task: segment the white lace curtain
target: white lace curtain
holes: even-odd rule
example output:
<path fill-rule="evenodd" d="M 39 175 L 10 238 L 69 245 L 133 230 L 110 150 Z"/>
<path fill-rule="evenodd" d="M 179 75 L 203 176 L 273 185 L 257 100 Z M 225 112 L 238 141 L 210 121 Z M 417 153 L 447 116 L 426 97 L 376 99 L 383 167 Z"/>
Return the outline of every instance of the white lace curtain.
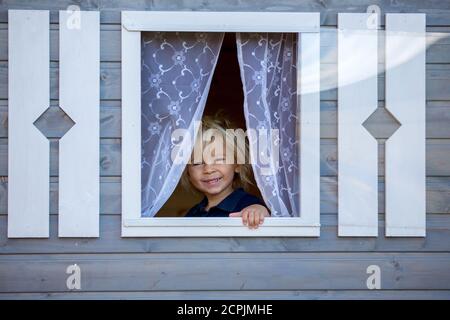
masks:
<path fill-rule="evenodd" d="M 171 134 L 176 128 L 188 129 L 191 137 L 195 136 L 194 122 L 201 119 L 223 38 L 223 33 L 158 33 L 143 33 L 142 44 L 142 129 L 142 152 L 141 183 L 142 217 L 153 217 L 168 199 L 173 192 L 185 167 L 182 163 L 173 163 L 171 159 L 172 149 L 179 141 L 171 141 Z M 258 142 L 255 137 L 249 136 L 250 150 L 256 182 L 266 203 L 269 207 L 273 216 L 299 216 L 298 145 L 296 91 L 296 39 L 294 34 L 266 33 L 238 33 L 236 37 L 237 41 L 238 55 L 245 98 L 244 109 L 247 127 L 258 130 L 266 129 L 270 140 L 272 136 L 271 128 L 279 130 L 278 147 L 272 148 L 270 142 L 265 150 L 258 150 Z M 274 151 L 279 152 L 279 163 L 262 163 L 256 155 L 260 152 L 265 152 L 270 156 Z M 184 152 L 183 157 L 187 160 L 191 152 Z"/>
<path fill-rule="evenodd" d="M 256 182 L 266 203 L 270 207 L 272 216 L 299 216 L 299 162 L 298 158 L 299 140 L 298 124 L 299 116 L 296 100 L 297 78 L 296 66 L 297 52 L 297 40 L 295 34 L 269 33 L 237 33 L 237 41 L 238 55 L 244 91 L 244 111 L 247 129 L 266 130 L 268 143 L 260 146 L 253 135 L 249 135 L 250 153 Z M 279 157 L 272 157 L 273 152 L 279 152 Z M 260 157 L 265 151 L 270 157 Z M 275 141 L 276 147 L 272 147 L 271 141 Z M 266 161 L 273 158 L 279 161 Z M 274 128 L 278 131 L 270 131 Z"/>
<path fill-rule="evenodd" d="M 195 33 L 154 32 L 142 34 L 142 67 L 141 80 L 142 95 L 141 104 L 142 108 L 141 121 L 142 152 L 141 179 L 142 190 L 141 194 L 142 216 L 147 217 L 152 217 L 157 213 L 173 192 L 185 167 L 182 161 L 174 163 L 171 158 L 172 150 L 180 141 L 171 141 L 172 132 L 177 129 L 187 129 L 191 137 L 195 136 L 194 123 L 201 120 L 209 89 L 211 80 L 217 61 L 223 38 L 223 33 Z M 190 155 L 186 151 L 183 155 L 186 161 Z"/>

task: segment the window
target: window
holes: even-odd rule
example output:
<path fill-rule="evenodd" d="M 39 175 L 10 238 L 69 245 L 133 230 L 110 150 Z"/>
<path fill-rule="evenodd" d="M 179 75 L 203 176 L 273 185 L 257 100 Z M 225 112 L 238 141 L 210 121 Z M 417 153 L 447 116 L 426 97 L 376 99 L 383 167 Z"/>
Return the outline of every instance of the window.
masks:
<path fill-rule="evenodd" d="M 319 181 L 320 177 L 319 158 L 319 58 L 319 13 L 270 13 L 192 12 L 137 12 L 123 11 L 122 16 L 122 220 L 122 237 L 201 236 L 319 236 Z M 297 101 L 302 116 L 299 124 L 301 135 L 300 157 L 302 160 L 300 170 L 301 185 L 306 187 L 300 189 L 300 216 L 288 219 L 273 217 L 266 219 L 264 226 L 255 230 L 247 229 L 239 218 L 161 218 L 155 219 L 141 216 L 141 70 L 141 33 L 146 31 L 233 32 L 271 32 L 298 33 L 298 63 L 300 72 L 297 76 Z"/>

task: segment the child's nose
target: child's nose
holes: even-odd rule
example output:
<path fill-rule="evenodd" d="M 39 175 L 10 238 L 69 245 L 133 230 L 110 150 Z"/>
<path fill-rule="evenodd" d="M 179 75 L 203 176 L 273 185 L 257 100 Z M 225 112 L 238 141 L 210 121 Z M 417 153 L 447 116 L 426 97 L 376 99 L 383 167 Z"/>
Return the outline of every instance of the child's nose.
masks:
<path fill-rule="evenodd" d="M 206 173 L 210 173 L 215 171 L 215 169 L 213 165 L 209 164 L 205 164 L 204 167 L 204 172 Z"/>

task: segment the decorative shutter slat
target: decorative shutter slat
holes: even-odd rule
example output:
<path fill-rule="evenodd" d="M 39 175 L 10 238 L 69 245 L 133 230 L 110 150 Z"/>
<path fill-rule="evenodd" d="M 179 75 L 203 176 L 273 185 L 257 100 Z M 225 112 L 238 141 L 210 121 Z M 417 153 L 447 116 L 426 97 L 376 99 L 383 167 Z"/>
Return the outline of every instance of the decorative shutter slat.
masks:
<path fill-rule="evenodd" d="M 426 208 L 425 204 L 426 194 L 425 186 L 426 182 L 425 161 L 425 53 L 426 49 L 425 28 L 425 14 L 386 14 L 386 108 L 398 119 L 401 124 L 400 128 L 386 141 L 386 187 L 386 236 L 425 236 L 425 216 Z"/>
<path fill-rule="evenodd" d="M 61 138 L 59 146 L 59 237 L 99 237 L 99 231 L 99 121 L 99 66 L 100 36 L 99 13 L 94 11 L 82 11 L 76 12 L 60 11 L 60 71 L 59 75 L 60 91 L 60 106 L 76 124 Z"/>
<path fill-rule="evenodd" d="M 378 147 L 376 139 L 363 127 L 363 122 L 377 109 L 377 28 L 369 28 L 373 18 L 370 14 L 348 13 L 339 13 L 338 18 L 338 219 L 338 236 L 378 236 L 378 179 L 377 175 Z"/>
<path fill-rule="evenodd" d="M 36 10 L 8 10 L 8 17 L 8 161 L 8 237 L 12 238 L 21 237 L 49 237 L 49 141 L 33 123 L 49 106 L 49 12 Z"/>

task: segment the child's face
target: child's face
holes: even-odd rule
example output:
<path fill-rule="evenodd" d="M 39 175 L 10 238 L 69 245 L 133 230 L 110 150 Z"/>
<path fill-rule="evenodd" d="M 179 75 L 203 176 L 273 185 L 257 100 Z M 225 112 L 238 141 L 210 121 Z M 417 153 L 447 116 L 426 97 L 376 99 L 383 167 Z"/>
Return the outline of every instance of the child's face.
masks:
<path fill-rule="evenodd" d="M 235 172 L 239 171 L 239 165 L 235 164 L 226 164 L 225 159 L 219 157 L 209 164 L 203 163 L 195 164 L 189 164 L 188 167 L 189 180 L 194 187 L 205 195 L 216 195 L 232 188 L 233 181 Z"/>

